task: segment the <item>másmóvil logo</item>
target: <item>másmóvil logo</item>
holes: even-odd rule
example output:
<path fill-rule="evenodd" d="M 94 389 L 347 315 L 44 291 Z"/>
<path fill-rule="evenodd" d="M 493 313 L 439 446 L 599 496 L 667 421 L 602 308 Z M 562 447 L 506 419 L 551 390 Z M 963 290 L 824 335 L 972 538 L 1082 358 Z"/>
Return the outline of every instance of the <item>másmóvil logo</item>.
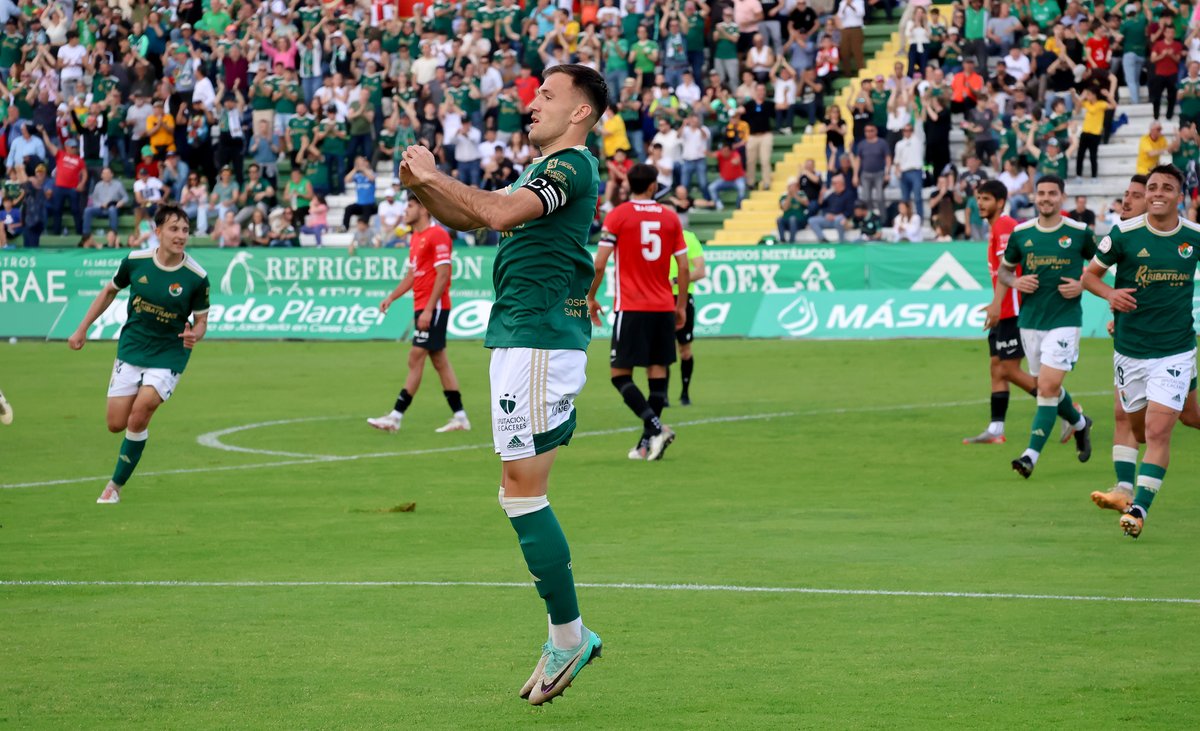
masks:
<path fill-rule="evenodd" d="M 812 333 L 820 324 L 819 316 L 815 307 L 806 296 L 801 295 L 794 300 L 780 311 L 777 316 L 777 322 L 790 336 L 799 337 Z"/>

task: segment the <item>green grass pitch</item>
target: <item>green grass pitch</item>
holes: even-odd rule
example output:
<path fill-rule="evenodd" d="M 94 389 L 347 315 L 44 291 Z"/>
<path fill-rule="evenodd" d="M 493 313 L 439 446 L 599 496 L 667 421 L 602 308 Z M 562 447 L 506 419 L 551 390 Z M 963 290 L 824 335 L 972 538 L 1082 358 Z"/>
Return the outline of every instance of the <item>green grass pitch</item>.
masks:
<path fill-rule="evenodd" d="M 104 392 L 115 347 L 92 342 L 79 354 L 60 344 L 0 345 L 0 386 L 15 406 L 15 424 L 0 428 L 0 485 L 67 480 L 60 484 L 0 489 L 0 581 L 252 583 L 248 586 L 0 585 L 0 728 L 686 728 L 1194 728 L 1200 725 L 1200 661 L 1198 435 L 1180 427 L 1166 481 L 1140 541 L 1121 537 L 1116 514 L 1095 509 L 1087 493 L 1111 485 L 1111 344 L 1089 340 L 1068 386 L 1096 421 L 1094 457 L 1084 466 L 1053 439 L 1032 481 L 1022 481 L 1007 465 L 1024 448 L 1033 399 L 1013 396 L 1008 445 L 968 447 L 959 442 L 988 421 L 986 345 L 980 342 L 698 342 L 694 406 L 667 410 L 680 435 L 661 463 L 628 462 L 636 424 L 607 380 L 606 342 L 593 347 L 589 383 L 578 403 L 580 436 L 558 456 L 550 497 L 570 539 L 577 581 L 585 622 L 604 637 L 605 652 L 554 705 L 535 710 L 516 697 L 545 637 L 544 610 L 529 582 L 512 529 L 496 504 L 498 463 L 489 446 L 486 352 L 475 342 L 450 346 L 475 431 L 435 435 L 449 413 L 431 368 L 399 435 L 371 431 L 363 419 L 386 412 L 401 384 L 406 345 L 202 342 L 175 397 L 155 416 L 145 457 L 118 506 L 95 505 L 121 440 L 104 429 Z M 934 593 L 927 595 L 670 590 L 677 584 Z M 240 453 L 200 445 L 200 435 L 245 425 L 280 422 L 217 437 Z M 1190 598 L 1194 603 L 1088 601 L 1086 597 Z M 951 592 L 1046 595 L 1062 598 L 954 597 Z M 352 586 L 336 582 L 438 582 L 432 585 Z"/>

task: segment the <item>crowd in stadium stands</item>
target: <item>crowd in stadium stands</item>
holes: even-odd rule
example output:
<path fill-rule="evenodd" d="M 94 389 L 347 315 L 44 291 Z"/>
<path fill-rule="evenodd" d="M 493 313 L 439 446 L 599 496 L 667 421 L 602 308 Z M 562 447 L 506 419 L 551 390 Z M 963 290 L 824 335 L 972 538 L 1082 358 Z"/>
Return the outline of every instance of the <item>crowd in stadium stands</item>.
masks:
<path fill-rule="evenodd" d="M 826 157 L 789 172 L 778 220 L 779 239 L 790 243 L 804 230 L 840 240 L 900 240 L 980 238 L 984 225 L 972 201 L 978 183 L 994 175 L 1008 187 L 1014 213 L 1027 215 L 1037 175 L 1098 176 L 1098 148 L 1125 122 L 1121 105 L 1142 102 L 1147 87 L 1155 121 L 1138 145 L 1139 172 L 1168 156 L 1187 173 L 1189 217 L 1195 219 L 1200 111 L 1200 23 L 1197 8 L 1177 0 L 1024 0 L 932 6 L 928 0 L 721 0 L 453 0 L 401 7 L 387 0 L 119 0 L 108 2 L 0 0 L 0 150 L 6 165 L 0 244 L 37 246 L 42 234 L 65 235 L 67 218 L 87 246 L 154 246 L 153 212 L 166 200 L 179 202 L 193 220 L 193 231 L 223 246 L 297 246 L 303 232 L 316 238 L 344 228 L 357 246 L 400 242 L 405 193 L 392 183 L 405 145 L 426 144 L 446 171 L 468 184 L 498 191 L 513 183 L 535 153 L 523 130 L 542 69 L 572 61 L 600 70 L 609 85 L 610 103 L 590 142 L 605 178 L 598 215 L 627 198 L 626 172 L 639 160 L 658 167 L 660 194 L 685 216 L 692 208 L 722 208 L 772 184 L 774 134 L 802 132 L 823 136 Z M 903 46 L 889 75 L 857 80 L 865 61 L 863 25 L 869 21 L 897 24 Z M 958 127 L 967 135 L 963 158 L 952 159 L 951 132 Z M 847 106 L 827 105 L 843 79 L 851 82 Z M 345 195 L 340 219 L 329 220 L 329 197 Z M 132 232 L 118 238 L 121 217 L 132 217 Z M 495 243 L 495 236 L 479 231 L 477 243 Z M 1079 215 L 1095 218 L 1083 199 Z"/>

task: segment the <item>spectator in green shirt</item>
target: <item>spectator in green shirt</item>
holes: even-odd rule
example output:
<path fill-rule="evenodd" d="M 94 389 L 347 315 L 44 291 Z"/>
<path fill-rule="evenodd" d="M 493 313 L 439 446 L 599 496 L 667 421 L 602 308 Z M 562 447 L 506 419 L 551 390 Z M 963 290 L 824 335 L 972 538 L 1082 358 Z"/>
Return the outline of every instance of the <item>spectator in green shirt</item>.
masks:
<path fill-rule="evenodd" d="M 1140 104 L 1140 78 L 1148 56 L 1147 33 L 1147 26 L 1151 18 L 1148 5 L 1144 8 L 1138 0 L 1134 0 L 1125 6 L 1126 19 L 1121 23 L 1119 32 L 1123 37 L 1123 47 L 1122 66 L 1126 83 L 1130 94 L 1131 104 Z"/>

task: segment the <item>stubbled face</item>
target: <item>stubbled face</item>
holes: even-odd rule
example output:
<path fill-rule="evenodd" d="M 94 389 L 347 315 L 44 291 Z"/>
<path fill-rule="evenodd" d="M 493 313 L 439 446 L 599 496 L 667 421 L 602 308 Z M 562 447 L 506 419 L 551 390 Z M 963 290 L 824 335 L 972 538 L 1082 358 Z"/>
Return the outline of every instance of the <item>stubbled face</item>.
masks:
<path fill-rule="evenodd" d="M 579 121 L 590 112 L 590 107 L 567 75 L 562 73 L 550 74 L 543 82 L 529 108 L 532 119 L 529 135 L 531 143 L 541 147 L 560 139 L 567 131 L 574 116 Z"/>
<path fill-rule="evenodd" d="M 1178 208 L 1182 196 L 1182 192 L 1177 180 L 1172 176 L 1160 173 L 1155 173 L 1150 176 L 1146 186 L 1147 214 L 1154 216 L 1163 216 Z"/>
<path fill-rule="evenodd" d="M 1121 204 L 1122 219 L 1130 219 L 1144 214 L 1147 210 L 1146 191 L 1146 187 L 1144 184 L 1131 182 L 1124 194 Z"/>
<path fill-rule="evenodd" d="M 1063 194 L 1057 185 L 1050 183 L 1042 183 L 1037 185 L 1035 196 L 1035 204 L 1040 215 L 1050 217 L 1061 211 L 1061 206 L 1063 199 Z"/>

